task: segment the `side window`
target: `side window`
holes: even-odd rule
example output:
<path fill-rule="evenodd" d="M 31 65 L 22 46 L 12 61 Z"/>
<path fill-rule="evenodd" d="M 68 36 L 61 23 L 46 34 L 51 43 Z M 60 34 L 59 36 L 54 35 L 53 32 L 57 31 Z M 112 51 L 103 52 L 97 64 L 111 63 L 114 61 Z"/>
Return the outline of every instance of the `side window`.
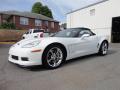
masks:
<path fill-rule="evenodd" d="M 79 36 L 77 37 L 80 37 L 84 35 L 85 34 L 90 34 L 88 35 L 92 36 L 92 32 L 91 32 L 88 30 L 83 30 L 79 32 Z"/>
<path fill-rule="evenodd" d="M 73 30 L 71 36 L 73 37 L 77 37 L 78 35 L 78 31 L 74 30 L 74 32 Z"/>

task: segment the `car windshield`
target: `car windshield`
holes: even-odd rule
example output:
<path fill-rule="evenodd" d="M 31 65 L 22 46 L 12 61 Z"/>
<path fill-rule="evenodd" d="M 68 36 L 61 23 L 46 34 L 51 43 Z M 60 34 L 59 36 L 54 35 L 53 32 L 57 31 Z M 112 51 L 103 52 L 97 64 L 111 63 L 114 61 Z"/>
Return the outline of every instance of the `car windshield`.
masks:
<path fill-rule="evenodd" d="M 52 36 L 53 37 L 77 37 L 80 30 L 72 29 L 68 29 L 60 31 Z"/>

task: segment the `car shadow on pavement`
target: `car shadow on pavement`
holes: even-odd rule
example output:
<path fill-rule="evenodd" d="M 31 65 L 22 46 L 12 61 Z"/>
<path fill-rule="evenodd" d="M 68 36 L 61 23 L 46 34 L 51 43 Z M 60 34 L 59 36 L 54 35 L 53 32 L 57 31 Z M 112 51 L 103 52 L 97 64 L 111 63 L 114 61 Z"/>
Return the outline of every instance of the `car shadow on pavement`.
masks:
<path fill-rule="evenodd" d="M 117 53 L 119 51 L 113 50 L 109 50 L 107 55 L 109 55 Z"/>
<path fill-rule="evenodd" d="M 19 67 L 25 70 L 32 71 L 46 71 L 48 69 L 46 69 L 41 65 L 28 67 L 23 67 L 18 65 L 18 67 Z"/>
<path fill-rule="evenodd" d="M 76 58 L 72 59 L 69 60 L 65 62 L 63 66 L 71 65 L 72 64 L 80 62 L 84 62 L 91 59 L 91 58 L 95 58 L 98 57 L 98 54 L 90 54 L 92 55 L 88 55 Z"/>
<path fill-rule="evenodd" d="M 98 54 L 90 54 L 92 55 L 88 55 L 76 58 L 72 59 L 69 60 L 65 62 L 63 66 L 65 66 L 79 62 L 84 62 L 93 58 L 93 59 L 99 57 L 104 57 Z M 109 50 L 107 55 L 105 56 L 109 56 L 116 53 L 118 52 L 115 50 Z"/>

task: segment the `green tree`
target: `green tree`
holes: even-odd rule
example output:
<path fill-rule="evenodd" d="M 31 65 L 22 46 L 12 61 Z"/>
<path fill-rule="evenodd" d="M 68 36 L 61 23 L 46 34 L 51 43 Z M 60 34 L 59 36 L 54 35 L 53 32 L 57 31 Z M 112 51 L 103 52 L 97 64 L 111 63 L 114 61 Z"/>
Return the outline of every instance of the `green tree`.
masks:
<path fill-rule="evenodd" d="M 43 5 L 42 7 L 42 3 L 38 2 L 36 2 L 32 7 L 32 13 L 36 13 L 40 14 L 41 13 L 40 10 L 41 12 Z"/>
<path fill-rule="evenodd" d="M 41 12 L 41 14 L 51 18 L 53 18 L 52 12 L 47 6 L 43 6 Z"/>
<path fill-rule="evenodd" d="M 52 12 L 47 6 L 43 6 L 41 2 L 36 2 L 32 7 L 32 13 L 42 14 L 43 15 L 48 17 L 53 18 Z"/>

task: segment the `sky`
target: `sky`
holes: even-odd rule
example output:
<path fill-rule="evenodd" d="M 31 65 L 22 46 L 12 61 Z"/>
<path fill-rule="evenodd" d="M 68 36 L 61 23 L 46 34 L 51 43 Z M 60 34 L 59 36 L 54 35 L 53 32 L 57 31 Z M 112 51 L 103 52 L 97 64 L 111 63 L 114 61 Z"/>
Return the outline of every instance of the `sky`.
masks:
<path fill-rule="evenodd" d="M 52 11 L 54 19 L 59 21 L 62 22 L 66 22 L 66 15 L 67 13 L 80 8 L 90 4 L 94 3 L 98 1 L 101 1 L 99 0 L 0 0 L 0 11 L 14 10 L 21 11 L 29 11 L 30 13 L 33 4 L 36 2 L 40 2 L 44 5 L 47 5 Z"/>

